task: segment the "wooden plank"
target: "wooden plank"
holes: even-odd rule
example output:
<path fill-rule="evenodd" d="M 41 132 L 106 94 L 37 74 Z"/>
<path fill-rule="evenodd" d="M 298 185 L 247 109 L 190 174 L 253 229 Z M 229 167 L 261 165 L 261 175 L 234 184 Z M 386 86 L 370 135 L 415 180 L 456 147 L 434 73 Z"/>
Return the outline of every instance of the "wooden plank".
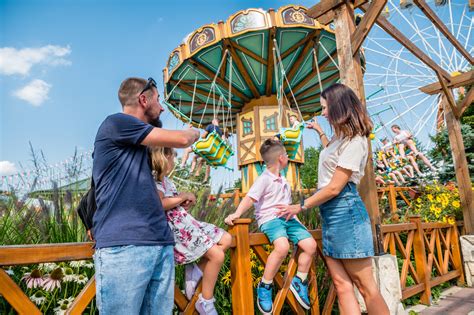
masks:
<path fill-rule="evenodd" d="M 85 243 L 69 243 L 51 244 L 29 245 L 0 246 L 0 266 L 20 265 L 41 263 L 48 262 L 57 262 L 88 259 L 91 259 L 94 252 L 92 242 Z"/>
<path fill-rule="evenodd" d="M 183 311 L 183 314 L 181 315 L 198 315 L 198 313 L 195 308 L 195 304 L 197 301 L 199 297 L 199 293 L 200 295 L 202 291 L 202 277 L 196 288 L 196 290 L 190 301 L 188 302 L 186 307 Z M 180 290 L 180 294 L 184 296 Z M 176 298 L 176 293 L 175 295 L 175 300 Z"/>
<path fill-rule="evenodd" d="M 250 90 L 254 98 L 258 98 L 260 95 L 254 83 L 247 70 L 243 64 L 242 61 L 237 53 L 236 49 L 231 45 L 233 44 L 229 44 L 229 51 L 233 61 L 237 67 L 237 68 L 245 82 L 247 86 Z M 224 39 L 225 44 L 226 43 L 230 43 L 230 40 L 226 39 Z"/>
<path fill-rule="evenodd" d="M 460 271 L 460 276 L 458 280 L 458 285 L 463 285 L 465 284 L 465 280 L 463 270 L 463 262 L 462 260 L 460 247 L 458 230 L 456 226 L 452 226 L 453 233 L 452 240 L 451 248 L 452 254 L 452 260 L 454 269 Z"/>
<path fill-rule="evenodd" d="M 179 288 L 175 285 L 174 290 L 174 302 L 177 307 L 178 307 L 179 311 L 183 311 L 185 310 L 188 303 L 188 301 L 184 295 Z"/>
<path fill-rule="evenodd" d="M 244 54 L 267 66 L 268 66 L 268 61 L 261 56 L 258 55 L 252 51 L 246 48 L 231 40 L 228 41 L 228 42 L 232 48 L 238 50 Z"/>
<path fill-rule="evenodd" d="M 337 294 L 333 283 L 331 283 L 326 299 L 325 303 L 323 308 L 322 315 L 331 315 Z"/>
<path fill-rule="evenodd" d="M 236 247 L 230 249 L 231 264 L 230 268 L 231 272 L 232 308 L 234 314 L 253 314 L 254 310 L 253 288 L 252 283 L 250 250 L 249 237 L 249 224 L 251 223 L 252 219 L 238 219 L 234 221 L 234 226 L 230 226 L 229 233 L 236 238 Z"/>
<path fill-rule="evenodd" d="M 424 283 L 420 283 L 409 287 L 403 290 L 402 291 L 402 300 L 404 300 L 412 296 L 424 291 L 425 287 L 425 285 Z"/>
<path fill-rule="evenodd" d="M 416 225 L 413 223 L 399 223 L 397 224 L 390 224 L 382 225 L 381 227 L 382 233 L 390 233 L 406 231 L 414 230 L 416 229 Z"/>
<path fill-rule="evenodd" d="M 392 215 L 397 212 L 397 208 L 396 191 L 394 190 L 394 186 L 393 184 L 389 184 L 388 189 L 389 187 L 389 191 L 388 195 L 390 210 L 392 214 Z"/>
<path fill-rule="evenodd" d="M 442 88 L 442 91 L 455 117 L 455 118 L 459 118 L 459 114 L 456 102 L 453 95 L 451 90 L 447 88 L 447 83 L 443 77 L 438 73 L 436 73 L 437 75 Z"/>
<path fill-rule="evenodd" d="M 268 43 L 268 51 L 267 49 L 268 60 L 266 76 L 265 95 L 269 97 L 270 96 L 272 95 L 273 80 L 274 64 L 274 58 L 273 54 L 274 42 L 276 29 L 277 28 L 273 27 L 269 30 Z"/>
<path fill-rule="evenodd" d="M 462 116 L 465 110 L 474 103 L 474 88 L 471 88 L 465 97 L 462 102 L 458 107 L 458 108 L 460 111 L 460 116 Z"/>
<path fill-rule="evenodd" d="M 448 72 L 443 69 L 434 61 L 414 44 L 405 36 L 383 16 L 379 15 L 376 23 L 386 32 L 390 35 L 413 54 L 421 61 L 436 72 L 440 72 L 445 78 L 449 80 L 450 76 Z M 360 6 L 360 9 L 365 12 L 367 11 L 368 7 L 365 3 L 365 5 Z"/>
<path fill-rule="evenodd" d="M 469 62 L 471 65 L 474 64 L 474 58 L 463 46 L 449 30 L 445 24 L 436 14 L 424 0 L 414 0 L 415 3 L 434 25 L 451 43 Z"/>
<path fill-rule="evenodd" d="M 410 216 L 410 222 L 415 223 L 417 227 L 414 233 L 414 253 L 415 263 L 417 267 L 417 274 L 420 280 L 420 282 L 424 284 L 424 290 L 420 298 L 420 302 L 427 305 L 431 305 L 431 287 L 429 286 L 430 280 L 430 275 L 427 269 L 426 253 L 424 243 L 423 229 L 421 223 L 421 216 Z"/>
<path fill-rule="evenodd" d="M 430 286 L 433 287 L 446 282 L 452 279 L 456 278 L 460 276 L 462 272 L 459 270 L 454 270 L 441 276 L 435 278 L 430 281 Z"/>
<path fill-rule="evenodd" d="M 92 277 L 77 296 L 65 314 L 72 315 L 78 315 L 82 314 L 90 303 L 94 298 L 96 294 L 96 287 L 95 276 Z"/>
<path fill-rule="evenodd" d="M 199 62 L 193 59 L 189 60 L 189 63 L 199 71 L 203 73 L 207 76 L 214 79 L 215 73 L 210 70 L 203 65 Z M 234 95 L 246 102 L 250 101 L 249 97 L 247 97 L 244 93 L 237 89 L 233 85 L 232 94 Z M 216 82 L 223 86 L 227 87 L 228 86 L 228 82 L 223 79 L 217 76 L 216 81 Z"/>
<path fill-rule="evenodd" d="M 469 171 L 466 157 L 464 143 L 461 131 L 461 127 L 459 119 L 457 119 L 451 110 L 444 95 L 442 97 L 442 101 L 444 105 L 445 118 L 451 150 L 453 157 L 457 183 L 459 190 L 461 205 L 463 212 L 464 227 L 467 235 L 474 233 L 474 209 L 473 194 L 471 184 Z"/>
<path fill-rule="evenodd" d="M 367 11 L 364 15 L 352 37 L 352 49 L 353 57 L 357 55 L 362 44 L 372 28 L 378 16 L 385 6 L 388 0 L 380 0 L 378 1 L 372 1 L 368 7 Z"/>
<path fill-rule="evenodd" d="M 36 306 L 24 293 L 17 285 L 8 275 L 4 270 L 0 268 L 0 293 L 11 306 L 20 314 L 42 314 Z"/>
<path fill-rule="evenodd" d="M 469 85 L 474 83 L 474 70 L 469 71 L 456 76 L 448 78 L 449 81 L 448 88 L 457 88 L 463 86 Z M 429 84 L 420 88 L 420 91 L 424 92 L 424 93 L 432 95 L 439 94 L 442 90 L 441 84 L 439 82 L 435 82 L 430 84 Z"/>
<path fill-rule="evenodd" d="M 311 17 L 317 19 L 326 14 L 337 8 L 339 6 L 345 3 L 345 0 L 323 0 L 318 3 L 307 10 L 306 14 Z M 354 3 L 354 7 L 358 7 L 367 2 L 367 0 L 355 0 Z"/>

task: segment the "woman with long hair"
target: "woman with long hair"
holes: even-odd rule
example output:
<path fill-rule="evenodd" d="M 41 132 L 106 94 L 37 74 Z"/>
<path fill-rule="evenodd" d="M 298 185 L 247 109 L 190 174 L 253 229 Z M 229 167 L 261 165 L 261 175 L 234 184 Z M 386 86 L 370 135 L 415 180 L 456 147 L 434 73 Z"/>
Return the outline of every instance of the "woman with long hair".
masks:
<path fill-rule="evenodd" d="M 338 296 L 340 314 L 360 314 L 360 307 L 354 292 L 354 285 L 358 288 L 364 299 L 369 314 L 389 314 L 388 308 L 379 291 L 372 272 L 372 263 L 371 258 L 374 254 L 374 250 L 370 220 L 366 209 L 358 193 L 356 186 L 363 176 L 368 156 L 368 138 L 373 126 L 366 109 L 351 89 L 343 84 L 335 84 L 322 91 L 321 96 L 322 116 L 328 120 L 334 132 L 333 138 L 329 139 L 315 119 L 308 124 L 308 128 L 315 130 L 319 135 L 324 148 L 320 153 L 318 169 L 318 189 L 316 193 L 305 200 L 303 205 L 280 206 L 280 216 L 289 219 L 303 210 L 319 206 L 322 222 L 322 231 L 323 253 Z"/>

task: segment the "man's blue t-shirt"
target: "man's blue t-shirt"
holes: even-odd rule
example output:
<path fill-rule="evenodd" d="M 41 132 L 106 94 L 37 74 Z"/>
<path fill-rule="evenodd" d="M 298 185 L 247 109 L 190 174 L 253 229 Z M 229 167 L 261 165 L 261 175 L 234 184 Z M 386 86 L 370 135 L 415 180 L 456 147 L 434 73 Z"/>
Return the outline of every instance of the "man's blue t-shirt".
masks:
<path fill-rule="evenodd" d="M 174 237 L 169 227 L 157 190 L 150 167 L 147 147 L 140 144 L 147 135 L 152 131 L 153 127 L 134 117 L 123 113 L 117 113 L 107 117 L 99 128 L 95 139 L 93 159 L 93 179 L 95 184 L 97 208 L 93 218 L 93 234 L 96 241 L 96 248 L 126 245 L 174 245 Z"/>
<path fill-rule="evenodd" d="M 209 132 L 207 133 L 213 133 L 211 132 L 216 131 L 216 133 L 220 136 L 222 136 L 223 133 L 221 129 L 217 126 L 213 124 L 209 124 L 206 128 L 205 131 Z"/>

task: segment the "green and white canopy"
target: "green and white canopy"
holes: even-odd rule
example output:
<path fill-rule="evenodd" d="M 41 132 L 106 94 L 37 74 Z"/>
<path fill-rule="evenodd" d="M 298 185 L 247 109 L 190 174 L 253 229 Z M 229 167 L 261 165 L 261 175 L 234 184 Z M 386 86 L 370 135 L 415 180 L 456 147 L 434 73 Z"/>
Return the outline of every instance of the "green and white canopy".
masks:
<path fill-rule="evenodd" d="M 245 105 L 261 98 L 277 97 L 283 105 L 299 110 L 304 118 L 310 117 L 320 111 L 319 96 L 321 90 L 339 80 L 335 36 L 332 30 L 306 15 L 306 7 L 289 5 L 275 10 L 251 9 L 240 11 L 228 18 L 226 22 L 206 25 L 191 33 L 180 46 L 171 53 L 164 71 L 165 100 L 172 112 L 181 120 L 202 126 L 208 124 L 216 116 L 224 120 L 224 126 L 235 126 L 235 114 L 240 113 Z"/>

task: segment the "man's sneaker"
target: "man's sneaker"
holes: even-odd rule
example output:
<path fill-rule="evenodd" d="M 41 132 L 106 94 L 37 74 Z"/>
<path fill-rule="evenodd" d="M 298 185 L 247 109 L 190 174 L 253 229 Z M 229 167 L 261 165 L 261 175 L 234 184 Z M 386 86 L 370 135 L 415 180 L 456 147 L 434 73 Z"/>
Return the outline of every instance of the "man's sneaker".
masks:
<path fill-rule="evenodd" d="M 214 305 L 215 299 L 213 298 L 209 300 L 205 300 L 202 296 L 203 295 L 199 294 L 199 297 L 195 304 L 195 308 L 197 312 L 201 315 L 218 315 Z"/>
<path fill-rule="evenodd" d="M 272 314 L 273 310 L 272 294 L 273 290 L 272 284 L 265 284 L 261 281 L 258 285 L 257 290 L 257 305 L 259 309 L 262 313 L 264 315 L 268 315 Z"/>
<path fill-rule="evenodd" d="M 300 304 L 304 309 L 309 310 L 311 305 L 309 300 L 308 293 L 308 280 L 303 281 L 297 276 L 295 276 L 292 281 L 290 288 L 296 298 Z"/>
<path fill-rule="evenodd" d="M 185 294 L 189 301 L 190 300 L 194 294 L 198 283 L 202 277 L 202 272 L 199 268 L 195 263 L 191 264 L 187 264 L 185 267 Z"/>

